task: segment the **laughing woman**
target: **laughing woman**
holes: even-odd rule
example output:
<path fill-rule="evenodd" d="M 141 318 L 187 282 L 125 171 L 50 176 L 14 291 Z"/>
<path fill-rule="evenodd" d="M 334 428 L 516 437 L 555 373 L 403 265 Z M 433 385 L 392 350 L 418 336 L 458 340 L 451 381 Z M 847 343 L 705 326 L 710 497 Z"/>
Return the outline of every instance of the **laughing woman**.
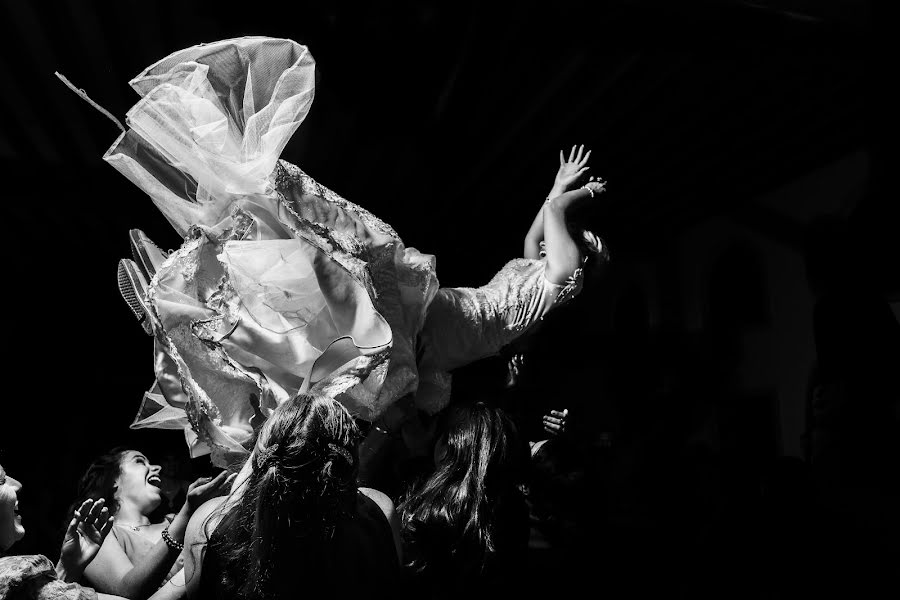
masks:
<path fill-rule="evenodd" d="M 85 568 L 97 554 L 101 544 L 112 528 L 113 520 L 103 500 L 86 500 L 78 505 L 67 527 L 58 562 L 55 567 L 47 557 L 42 555 L 5 555 L 11 546 L 24 537 L 25 529 L 19 511 L 18 493 L 22 487 L 21 483 L 7 474 L 0 465 L 0 598 L 14 600 L 120 600 L 115 597 L 97 593 L 91 588 L 83 587 L 76 583 Z"/>
<path fill-rule="evenodd" d="M 134 450 L 116 449 L 97 458 L 90 466 L 80 481 L 78 497 L 103 499 L 115 518 L 115 525 L 94 560 L 85 570 L 85 577 L 98 591 L 121 596 L 134 600 L 148 598 L 177 573 L 181 568 L 181 554 L 186 526 L 195 509 L 207 500 L 226 492 L 232 481 L 223 472 L 213 479 L 205 478 L 197 479 L 189 488 L 186 501 L 177 515 L 171 515 L 161 522 L 151 523 L 150 516 L 162 502 L 160 486 L 160 467 L 152 464 L 141 452 Z"/>

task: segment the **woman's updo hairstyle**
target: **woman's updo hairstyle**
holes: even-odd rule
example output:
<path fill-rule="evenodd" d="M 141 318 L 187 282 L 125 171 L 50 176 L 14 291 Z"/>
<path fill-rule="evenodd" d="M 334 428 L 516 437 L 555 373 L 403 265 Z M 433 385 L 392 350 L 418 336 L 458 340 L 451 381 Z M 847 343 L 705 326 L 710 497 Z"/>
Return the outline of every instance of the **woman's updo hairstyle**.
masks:
<path fill-rule="evenodd" d="M 209 543 L 222 567 L 222 589 L 239 598 L 274 598 L 297 581 L 290 575 L 299 563 L 311 573 L 328 568 L 331 541 L 336 525 L 355 509 L 360 431 L 347 409 L 337 400 L 308 394 L 300 394 L 277 408 L 261 429 L 251 459 L 253 468 L 244 485 L 240 502 L 227 512 Z"/>
<path fill-rule="evenodd" d="M 360 438 L 360 433 L 351 415 L 341 403 L 329 398 L 301 394 L 281 407 L 272 416 L 261 431 L 256 444 L 254 456 L 254 473 L 251 479 L 258 478 L 262 486 L 262 496 L 268 496 L 267 502 L 276 505 L 289 496 L 292 506 L 333 510 L 348 492 L 354 491 L 358 465 L 357 445 Z"/>

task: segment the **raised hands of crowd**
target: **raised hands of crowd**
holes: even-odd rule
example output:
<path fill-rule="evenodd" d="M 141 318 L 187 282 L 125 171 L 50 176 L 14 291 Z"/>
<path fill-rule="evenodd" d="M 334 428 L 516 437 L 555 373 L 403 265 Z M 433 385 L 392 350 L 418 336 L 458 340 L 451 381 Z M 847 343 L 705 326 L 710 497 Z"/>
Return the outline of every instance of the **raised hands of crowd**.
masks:
<path fill-rule="evenodd" d="M 56 568 L 59 578 L 67 582 L 73 582 L 80 578 L 86 566 L 92 561 L 99 551 L 104 540 L 111 530 L 114 520 L 105 504 L 104 499 L 94 500 L 87 498 L 75 512 L 67 528 L 61 550 L 59 561 Z"/>

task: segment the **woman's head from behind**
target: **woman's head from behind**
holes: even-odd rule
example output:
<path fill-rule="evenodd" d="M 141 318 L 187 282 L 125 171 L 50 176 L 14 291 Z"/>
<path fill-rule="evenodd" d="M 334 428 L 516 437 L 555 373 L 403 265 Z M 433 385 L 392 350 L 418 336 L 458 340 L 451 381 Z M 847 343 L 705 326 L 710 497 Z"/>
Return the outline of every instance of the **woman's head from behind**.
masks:
<path fill-rule="evenodd" d="M 332 504 L 354 492 L 358 463 L 357 445 L 360 439 L 360 433 L 351 415 L 341 403 L 331 398 L 302 394 L 279 407 L 261 430 L 255 446 L 253 472 L 247 485 L 258 483 L 260 494 L 268 497 L 266 501 L 269 506 L 279 505 L 282 510 L 292 509 L 294 502 L 281 502 L 289 497 L 304 504 L 308 508 L 317 507 L 324 510 L 332 508 Z"/>
<path fill-rule="evenodd" d="M 19 482 L 7 474 L 0 464 L 0 552 L 4 552 L 23 537 L 25 532 L 19 513 L 18 498 L 18 493 L 22 486 Z"/>
<path fill-rule="evenodd" d="M 250 475 L 239 487 L 240 501 L 229 509 L 211 542 L 221 562 L 223 574 L 222 584 L 228 593 L 247 598 L 263 597 L 276 592 L 282 584 L 297 584 L 289 565 L 302 564 L 313 568 L 327 558 L 325 548 L 340 517 L 349 511 L 355 498 L 360 433 L 352 417 L 343 405 L 330 398 L 301 394 L 277 408 L 260 431 L 253 455 Z"/>
<path fill-rule="evenodd" d="M 435 448 L 436 470 L 426 481 L 412 492 L 400 508 L 406 538 L 411 550 L 411 567 L 418 572 L 430 571 L 436 580 L 474 570 L 479 572 L 498 549 L 497 529 L 501 506 L 511 506 L 518 495 L 517 485 L 523 480 L 529 457 L 527 445 L 519 438 L 515 425 L 502 410 L 478 402 L 473 404 L 453 406 L 444 417 L 444 431 Z"/>
<path fill-rule="evenodd" d="M 527 449 L 519 438 L 515 425 L 501 409 L 493 408 L 481 402 L 466 405 L 457 405 L 448 410 L 444 418 L 443 434 L 438 440 L 435 451 L 436 474 L 454 475 L 462 481 L 488 486 L 496 481 L 518 481 L 528 457 Z"/>

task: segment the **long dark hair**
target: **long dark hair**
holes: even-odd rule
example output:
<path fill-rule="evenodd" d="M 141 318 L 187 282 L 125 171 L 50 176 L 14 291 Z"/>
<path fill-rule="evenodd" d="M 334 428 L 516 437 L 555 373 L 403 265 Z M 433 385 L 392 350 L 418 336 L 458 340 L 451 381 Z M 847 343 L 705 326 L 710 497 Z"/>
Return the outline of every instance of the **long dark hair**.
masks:
<path fill-rule="evenodd" d="M 121 474 L 121 462 L 123 455 L 131 449 L 123 447 L 116 447 L 94 459 L 79 480 L 75 501 L 70 505 L 65 522 L 67 526 L 75 511 L 85 499 L 105 499 L 105 506 L 113 516 L 118 512 L 119 506 L 115 496 L 117 490 L 116 481 Z"/>
<path fill-rule="evenodd" d="M 336 524 L 354 508 L 358 462 L 357 446 L 361 437 L 354 420 L 343 405 L 329 398 L 301 394 L 280 406 L 261 429 L 252 458 L 253 470 L 239 491 L 242 495 L 238 503 L 228 509 L 210 539 L 208 550 L 213 553 L 218 581 L 212 582 L 224 596 L 246 599 L 274 598 L 294 590 L 298 584 L 296 569 L 300 568 L 311 577 L 326 577 L 340 570 L 330 544 Z"/>
<path fill-rule="evenodd" d="M 461 583 L 483 574 L 509 541 L 509 525 L 515 525 L 516 510 L 507 510 L 524 503 L 517 486 L 523 479 L 528 459 L 527 445 L 519 438 L 514 422 L 501 410 L 479 402 L 473 404 L 453 406 L 446 415 L 446 453 L 432 475 L 420 485 L 414 488 L 400 506 L 407 568 L 416 576 L 432 582 Z"/>

